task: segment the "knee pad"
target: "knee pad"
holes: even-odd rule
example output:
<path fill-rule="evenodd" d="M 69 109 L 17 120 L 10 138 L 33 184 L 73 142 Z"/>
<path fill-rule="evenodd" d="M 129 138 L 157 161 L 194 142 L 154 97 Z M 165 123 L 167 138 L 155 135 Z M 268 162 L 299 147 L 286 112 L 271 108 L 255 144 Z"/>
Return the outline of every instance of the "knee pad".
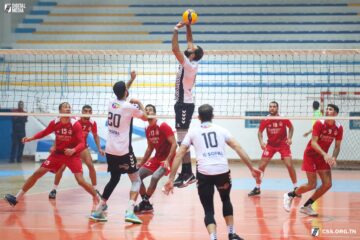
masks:
<path fill-rule="evenodd" d="M 230 198 L 224 201 L 223 202 L 223 215 L 224 217 L 233 215 L 233 208 L 232 204 L 230 200 Z"/>
<path fill-rule="evenodd" d="M 208 226 L 210 224 L 215 224 L 216 226 L 216 222 L 214 218 L 214 214 L 206 213 L 204 220 L 205 224 L 205 226 Z"/>

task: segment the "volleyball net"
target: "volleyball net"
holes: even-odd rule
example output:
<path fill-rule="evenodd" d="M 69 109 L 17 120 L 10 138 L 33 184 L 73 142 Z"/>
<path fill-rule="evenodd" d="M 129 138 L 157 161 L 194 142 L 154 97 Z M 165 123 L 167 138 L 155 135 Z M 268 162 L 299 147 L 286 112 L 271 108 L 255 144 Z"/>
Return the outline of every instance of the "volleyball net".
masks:
<path fill-rule="evenodd" d="M 245 126 L 256 127 L 259 119 L 267 115 L 269 101 L 278 101 L 280 113 L 284 117 L 294 119 L 309 119 L 309 125 L 312 117 L 312 101 L 319 101 L 323 107 L 330 102 L 340 106 L 340 118 L 344 119 L 345 132 L 349 137 L 354 150 L 360 141 L 360 50 L 306 50 L 280 51 L 207 51 L 199 64 L 199 69 L 193 91 L 196 107 L 206 103 L 213 105 L 216 118 L 233 119 L 246 119 Z M 0 109 L 15 109 L 20 99 L 24 104 L 28 115 L 50 115 L 58 113 L 58 105 L 65 100 L 71 104 L 73 113 L 79 115 L 84 104 L 92 105 L 94 117 L 106 117 L 109 98 L 115 97 L 112 92 L 112 85 L 119 80 L 127 81 L 133 69 L 138 75 L 130 90 L 130 98 L 138 98 L 145 104 L 154 104 L 157 108 L 157 114 L 164 118 L 174 118 L 175 84 L 178 63 L 172 52 L 166 51 L 66 50 L 0 50 Z M 360 159 L 355 151 L 344 159 Z M 11 112 L 0 112 L 0 115 L 11 115 Z"/>

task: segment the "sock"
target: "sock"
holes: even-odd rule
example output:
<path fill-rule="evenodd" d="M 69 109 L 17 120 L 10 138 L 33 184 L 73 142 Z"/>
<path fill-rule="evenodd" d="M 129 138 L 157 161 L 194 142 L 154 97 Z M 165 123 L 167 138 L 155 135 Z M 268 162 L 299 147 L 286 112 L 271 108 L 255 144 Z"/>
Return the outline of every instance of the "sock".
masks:
<path fill-rule="evenodd" d="M 212 232 L 214 233 L 210 233 L 210 240 L 217 240 L 217 237 L 216 232 Z"/>
<path fill-rule="evenodd" d="M 233 234 L 234 232 L 234 226 L 233 225 L 229 225 L 227 226 L 228 232 L 228 234 Z"/>
<path fill-rule="evenodd" d="M 57 190 L 58 187 L 59 186 L 54 184 L 53 186 L 53 190 Z"/>
<path fill-rule="evenodd" d="M 135 205 L 135 201 L 131 200 L 129 200 L 128 205 L 127 212 L 129 213 L 133 213 Z"/>
<path fill-rule="evenodd" d="M 288 193 L 288 196 L 294 198 L 296 195 L 295 191 L 292 191 Z"/>
<path fill-rule="evenodd" d="M 260 189 L 260 185 L 262 184 L 256 184 L 256 188 Z"/>
<path fill-rule="evenodd" d="M 312 204 L 313 202 L 314 204 L 314 200 L 310 198 L 311 199 L 308 199 L 304 205 L 304 207 L 306 207 Z"/>
<path fill-rule="evenodd" d="M 190 173 L 188 174 L 192 173 L 191 163 L 183 163 L 182 165 L 182 169 L 181 173 Z"/>
<path fill-rule="evenodd" d="M 19 191 L 16 195 L 16 200 L 18 201 L 22 198 L 25 193 L 22 189 L 20 190 Z"/>
<path fill-rule="evenodd" d="M 297 183 L 293 183 L 294 188 L 297 188 L 298 187 Z"/>
<path fill-rule="evenodd" d="M 101 212 L 102 211 L 102 207 L 106 204 L 106 200 L 102 199 L 101 198 L 100 202 L 97 207 L 96 211 Z"/>
<path fill-rule="evenodd" d="M 97 185 L 93 185 L 93 189 L 96 190 L 97 190 Z"/>

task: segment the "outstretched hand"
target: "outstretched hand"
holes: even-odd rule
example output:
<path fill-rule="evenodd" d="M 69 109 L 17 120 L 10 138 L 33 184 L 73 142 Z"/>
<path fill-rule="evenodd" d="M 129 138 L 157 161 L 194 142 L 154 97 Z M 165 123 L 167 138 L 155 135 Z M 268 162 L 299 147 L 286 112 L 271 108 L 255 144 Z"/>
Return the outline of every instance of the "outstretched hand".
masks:
<path fill-rule="evenodd" d="M 260 181 L 263 176 L 263 171 L 262 171 L 258 169 L 253 168 L 251 171 L 252 176 L 256 179 L 260 179 Z"/>
<path fill-rule="evenodd" d="M 174 189 L 173 183 L 174 182 L 170 179 L 169 178 L 163 187 L 162 190 L 165 195 L 169 195 L 169 193 L 173 193 L 173 187 Z"/>
<path fill-rule="evenodd" d="M 181 21 L 178 23 L 177 23 L 176 27 L 179 28 L 181 28 L 185 26 L 185 23 Z"/>

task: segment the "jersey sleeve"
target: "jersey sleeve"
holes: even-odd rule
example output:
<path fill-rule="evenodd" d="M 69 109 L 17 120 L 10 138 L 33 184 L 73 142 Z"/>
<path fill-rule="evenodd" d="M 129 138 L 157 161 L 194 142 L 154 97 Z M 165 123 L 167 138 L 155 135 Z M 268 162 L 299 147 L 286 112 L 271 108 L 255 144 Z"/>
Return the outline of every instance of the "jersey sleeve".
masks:
<path fill-rule="evenodd" d="M 226 129 L 223 129 L 223 132 L 225 141 L 227 141 L 232 138 L 232 136 L 230 132 Z"/>
<path fill-rule="evenodd" d="M 266 121 L 265 120 L 261 120 L 259 127 L 259 131 L 262 132 L 263 132 L 266 127 Z"/>
<path fill-rule="evenodd" d="M 160 126 L 160 131 L 163 132 L 166 137 L 167 138 L 171 136 L 174 136 L 173 130 L 172 129 L 168 124 L 164 123 L 163 122 Z"/>
<path fill-rule="evenodd" d="M 143 115 L 143 111 L 142 111 L 135 106 L 133 105 L 131 105 L 130 108 L 132 112 L 132 116 L 137 118 L 141 118 L 144 114 Z"/>
<path fill-rule="evenodd" d="M 189 131 L 186 135 L 181 144 L 186 146 L 189 147 L 190 147 L 192 143 L 191 138 L 191 131 Z"/>
<path fill-rule="evenodd" d="M 285 125 L 289 128 L 291 128 L 293 126 L 290 120 L 287 119 L 285 122 Z"/>
<path fill-rule="evenodd" d="M 317 136 L 319 137 L 321 135 L 322 125 L 320 121 L 318 119 L 313 126 L 312 135 L 313 136 Z"/>
<path fill-rule="evenodd" d="M 55 120 L 51 121 L 47 127 L 43 130 L 39 132 L 32 137 L 35 139 L 40 139 L 46 136 L 55 131 L 55 121 L 53 121 Z"/>

